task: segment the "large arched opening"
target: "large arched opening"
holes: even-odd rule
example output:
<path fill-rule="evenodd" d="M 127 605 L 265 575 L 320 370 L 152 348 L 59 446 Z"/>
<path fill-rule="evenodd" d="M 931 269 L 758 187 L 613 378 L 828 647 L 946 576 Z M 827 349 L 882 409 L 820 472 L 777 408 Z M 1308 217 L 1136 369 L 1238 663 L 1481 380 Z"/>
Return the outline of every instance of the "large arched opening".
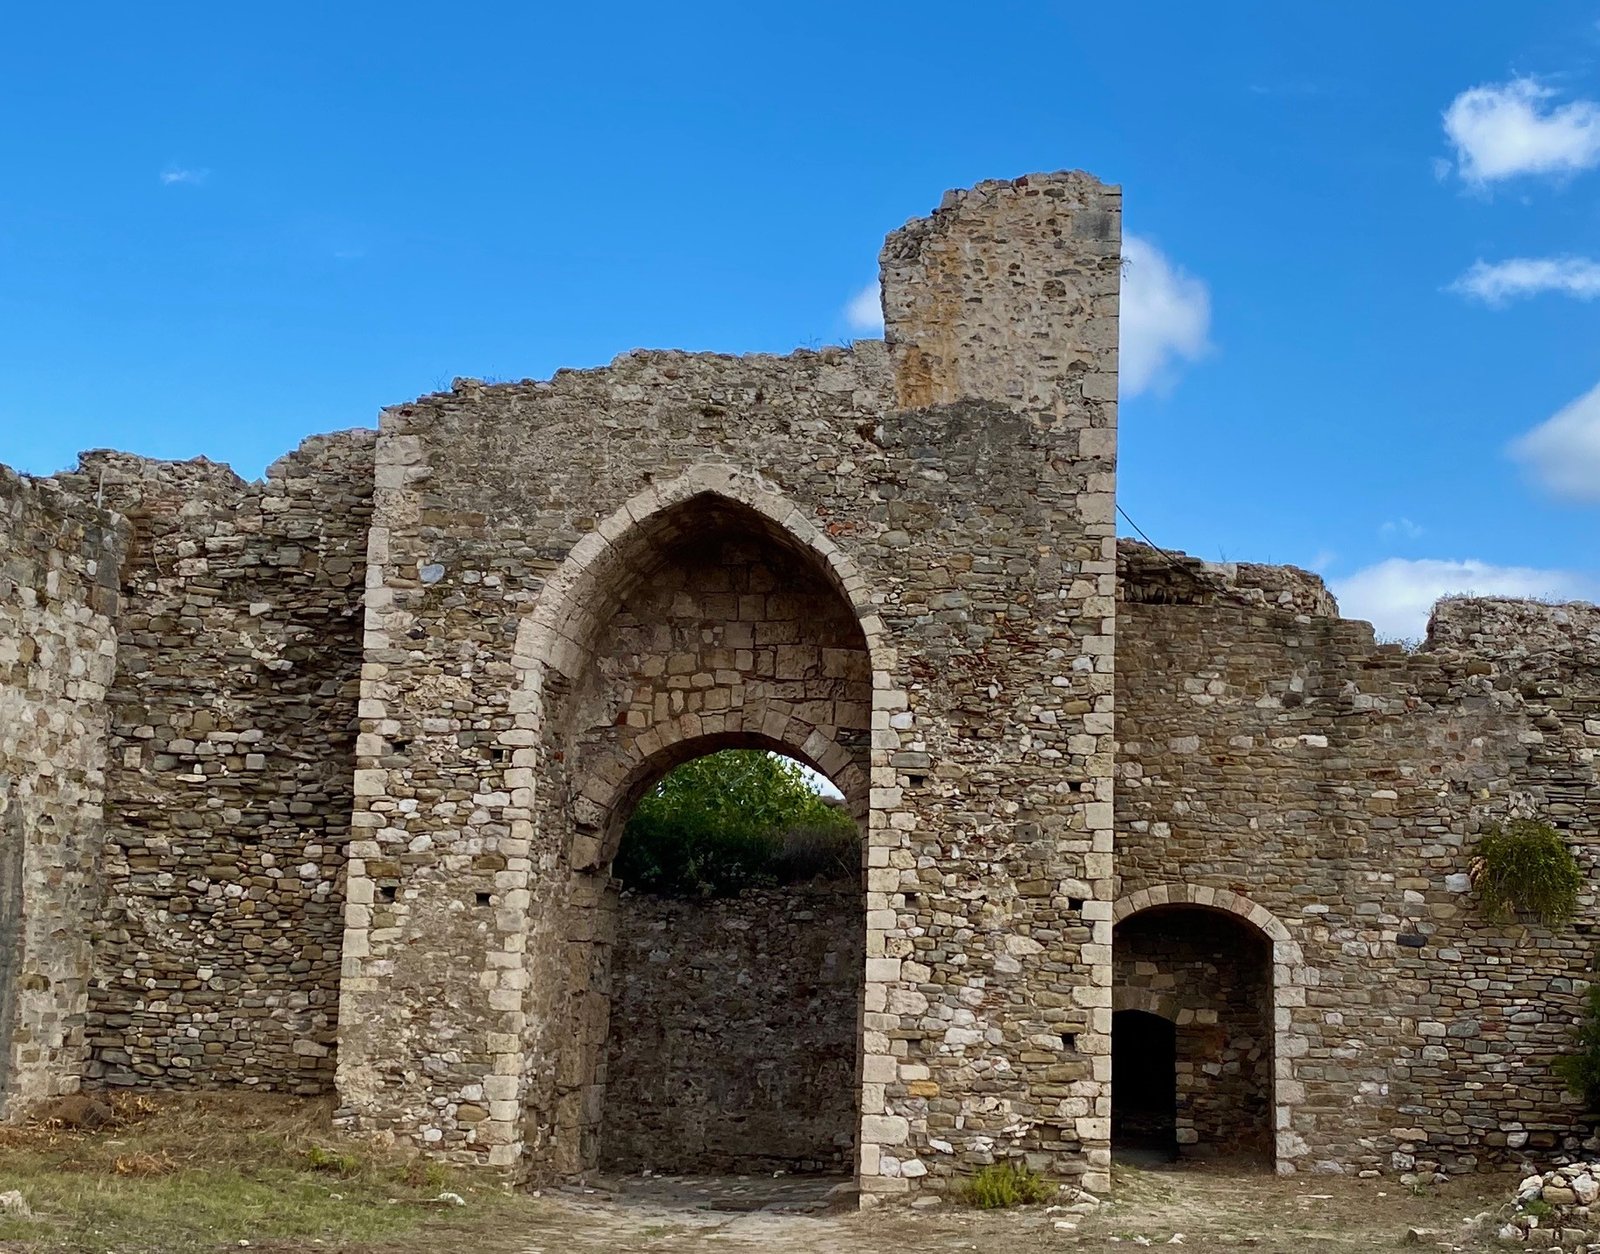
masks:
<path fill-rule="evenodd" d="M 775 1082 L 761 1095 L 712 1078 L 683 1092 L 630 1095 L 639 1086 L 641 1041 L 689 1043 L 696 1014 L 704 1019 L 703 1035 L 735 1038 L 734 1019 L 753 1010 L 739 999 L 740 965 L 759 960 L 760 947 L 722 946 L 732 985 L 720 1000 L 709 997 L 714 978 L 676 943 L 651 948 L 647 931 L 676 917 L 679 930 L 704 936 L 733 921 L 726 901 L 718 918 L 684 914 L 694 902 L 640 909 L 612 873 L 627 823 L 642 797 L 673 768 L 711 752 L 732 748 L 776 751 L 811 767 L 837 785 L 865 843 L 871 831 L 871 731 L 882 630 L 847 562 L 777 497 L 700 475 L 618 511 L 553 574 L 517 645 L 525 675 L 520 706 L 539 735 L 518 760 L 534 766 L 533 806 L 540 847 L 557 860 L 549 902 L 530 923 L 530 973 L 553 972 L 555 978 L 529 988 L 525 1139 L 534 1161 L 565 1175 L 611 1164 L 646 1167 L 640 1147 L 673 1122 L 674 1170 L 727 1171 L 739 1167 L 848 1169 L 859 1119 L 861 1013 L 865 959 L 865 900 L 859 866 L 849 915 L 849 942 L 817 961 L 852 963 L 848 1075 L 831 1048 L 818 1083 L 833 1086 L 826 1139 L 780 1136 L 777 1114 L 808 1088 Z M 656 951 L 677 974 L 638 970 Z M 706 1060 L 686 1046 L 680 1055 L 687 1075 Z M 667 1002 L 635 995 L 644 987 L 667 989 L 676 977 Z M 768 901 L 794 925 L 804 910 Z M 840 1015 L 835 988 L 828 1015 Z M 848 1122 L 849 1145 L 836 1134 Z"/>

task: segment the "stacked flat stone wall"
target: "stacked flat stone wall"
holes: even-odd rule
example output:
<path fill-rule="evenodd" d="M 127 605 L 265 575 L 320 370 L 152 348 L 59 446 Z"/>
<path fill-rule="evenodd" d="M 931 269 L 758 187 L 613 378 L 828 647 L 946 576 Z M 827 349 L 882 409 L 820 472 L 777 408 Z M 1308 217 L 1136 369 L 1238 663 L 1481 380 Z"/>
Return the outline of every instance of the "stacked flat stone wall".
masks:
<path fill-rule="evenodd" d="M 76 473 L 59 477 L 65 489 L 115 508 L 132 523 L 130 554 L 123 576 L 118 669 L 104 708 L 110 720 L 106 839 L 100 870 L 105 904 L 94 929 L 95 977 L 90 1002 L 91 1080 L 110 1085 L 178 1086 L 247 1084 L 311 1094 L 331 1089 L 361 638 L 361 597 L 371 489 L 371 431 L 312 438 L 254 485 L 205 460 L 172 464 L 105 452 L 85 454 Z"/>
<path fill-rule="evenodd" d="M 1285 571 L 1265 589 L 1246 567 L 1221 569 L 1125 543 L 1119 612 L 1118 875 L 1127 906 L 1182 900 L 1215 906 L 1284 932 L 1274 943 L 1275 1111 L 1280 1169 L 1387 1172 L 1433 1161 L 1458 1170 L 1579 1141 L 1588 1130 L 1549 1062 L 1569 1047 L 1582 984 L 1593 969 L 1596 902 L 1591 888 L 1575 924 L 1552 929 L 1533 921 L 1492 925 L 1475 905 L 1468 876 L 1474 841 L 1487 824 L 1525 814 L 1554 824 L 1593 878 L 1600 860 L 1600 720 L 1600 609 L 1467 599 L 1441 603 L 1422 651 L 1374 643 L 1369 625 L 1332 618 L 1316 577 Z"/>
<path fill-rule="evenodd" d="M 864 921 L 860 886 L 824 884 L 753 890 L 728 898 L 691 902 L 625 892 L 618 905 L 601 1144 L 601 1165 L 618 1171 L 853 1172 L 857 1113 L 857 1036 L 863 960 Z"/>
<path fill-rule="evenodd" d="M 100 904 L 97 877 L 102 843 L 107 739 L 106 693 L 115 668 L 118 580 L 128 533 L 118 519 L 74 499 L 51 483 L 27 479 L 0 467 L 0 860 L 0 1098 L 8 1115 L 78 1087 L 87 1052 L 86 1021 L 91 973 L 90 933 Z"/>
<path fill-rule="evenodd" d="M 891 237 L 883 256 L 888 341 L 778 359 L 635 352 L 602 369 L 495 387 L 470 383 L 385 413 L 379 441 L 339 1070 L 349 1124 L 400 1133 L 462 1159 L 570 1173 L 593 1163 L 606 1092 L 594 1069 L 607 1033 L 602 912 L 610 851 L 631 797 L 677 760 L 729 743 L 782 748 L 833 773 L 858 768 L 850 794 L 869 827 L 860 1171 L 868 1194 L 906 1193 L 1005 1154 L 1104 1183 L 1109 1122 L 1114 420 L 1119 194 L 1081 175 L 1052 175 L 954 193 L 936 215 Z M 817 636 L 840 613 L 856 624 L 846 652 L 867 655 L 871 703 L 830 697 L 829 723 L 812 722 L 805 697 L 771 692 L 758 719 L 730 701 L 735 690 L 852 677 L 812 673 L 797 651 L 770 677 L 740 663 L 696 672 L 730 693 L 729 709 L 657 710 L 660 685 L 605 643 L 691 534 L 749 542 L 827 589 L 833 609 L 805 620 L 804 653 L 838 647 Z M 622 716 L 605 730 L 582 713 L 604 707 Z M 702 631 L 733 621 L 707 606 Z M 490 1112 L 463 1122 L 462 1104 Z"/>

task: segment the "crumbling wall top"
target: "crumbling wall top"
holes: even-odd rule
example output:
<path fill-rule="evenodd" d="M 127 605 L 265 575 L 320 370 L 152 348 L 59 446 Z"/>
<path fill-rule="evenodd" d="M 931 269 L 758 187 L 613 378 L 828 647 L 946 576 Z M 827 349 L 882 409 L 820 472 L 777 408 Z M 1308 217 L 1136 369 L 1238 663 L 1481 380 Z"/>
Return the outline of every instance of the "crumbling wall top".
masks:
<path fill-rule="evenodd" d="M 1269 606 L 1294 614 L 1326 618 L 1339 618 L 1338 603 L 1320 576 L 1295 566 L 1229 562 L 1213 564 L 1180 552 L 1164 550 L 1128 539 L 1118 540 L 1119 598 L 1129 602 L 1164 604 L 1211 604 L 1219 600 L 1258 606 Z"/>
<path fill-rule="evenodd" d="M 1572 654 L 1592 659 L 1600 656 L 1600 606 L 1584 602 L 1550 603 L 1534 600 L 1497 597 L 1451 597 L 1442 598 L 1432 609 L 1425 646 L 1428 650 L 1469 652 L 1506 658 L 1561 654 Z"/>

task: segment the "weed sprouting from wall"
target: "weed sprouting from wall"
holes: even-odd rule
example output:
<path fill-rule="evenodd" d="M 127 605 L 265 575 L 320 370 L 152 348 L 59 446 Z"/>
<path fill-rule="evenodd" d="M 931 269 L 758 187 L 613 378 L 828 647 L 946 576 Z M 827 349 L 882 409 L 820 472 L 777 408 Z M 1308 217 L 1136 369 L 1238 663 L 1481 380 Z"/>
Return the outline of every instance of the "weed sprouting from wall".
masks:
<path fill-rule="evenodd" d="M 1496 923 L 1527 915 L 1551 927 L 1569 921 L 1576 911 L 1578 894 L 1584 883 L 1584 873 L 1561 837 L 1551 826 L 1532 820 L 1518 818 L 1489 828 L 1481 837 L 1469 872 L 1485 917 Z"/>

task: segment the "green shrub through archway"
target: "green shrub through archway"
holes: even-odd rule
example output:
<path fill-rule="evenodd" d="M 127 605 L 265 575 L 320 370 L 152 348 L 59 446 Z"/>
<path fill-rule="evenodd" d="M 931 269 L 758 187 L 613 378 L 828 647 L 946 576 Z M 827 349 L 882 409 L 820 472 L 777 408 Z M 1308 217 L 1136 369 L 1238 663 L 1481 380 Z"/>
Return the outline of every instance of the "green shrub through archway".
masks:
<path fill-rule="evenodd" d="M 816 880 L 849 879 L 859 874 L 860 836 L 856 823 L 838 802 L 822 796 L 804 766 L 765 750 L 722 750 L 685 763 L 663 777 L 645 796 L 627 823 L 612 871 L 628 888 L 667 896 L 724 896 L 750 888 Z"/>

